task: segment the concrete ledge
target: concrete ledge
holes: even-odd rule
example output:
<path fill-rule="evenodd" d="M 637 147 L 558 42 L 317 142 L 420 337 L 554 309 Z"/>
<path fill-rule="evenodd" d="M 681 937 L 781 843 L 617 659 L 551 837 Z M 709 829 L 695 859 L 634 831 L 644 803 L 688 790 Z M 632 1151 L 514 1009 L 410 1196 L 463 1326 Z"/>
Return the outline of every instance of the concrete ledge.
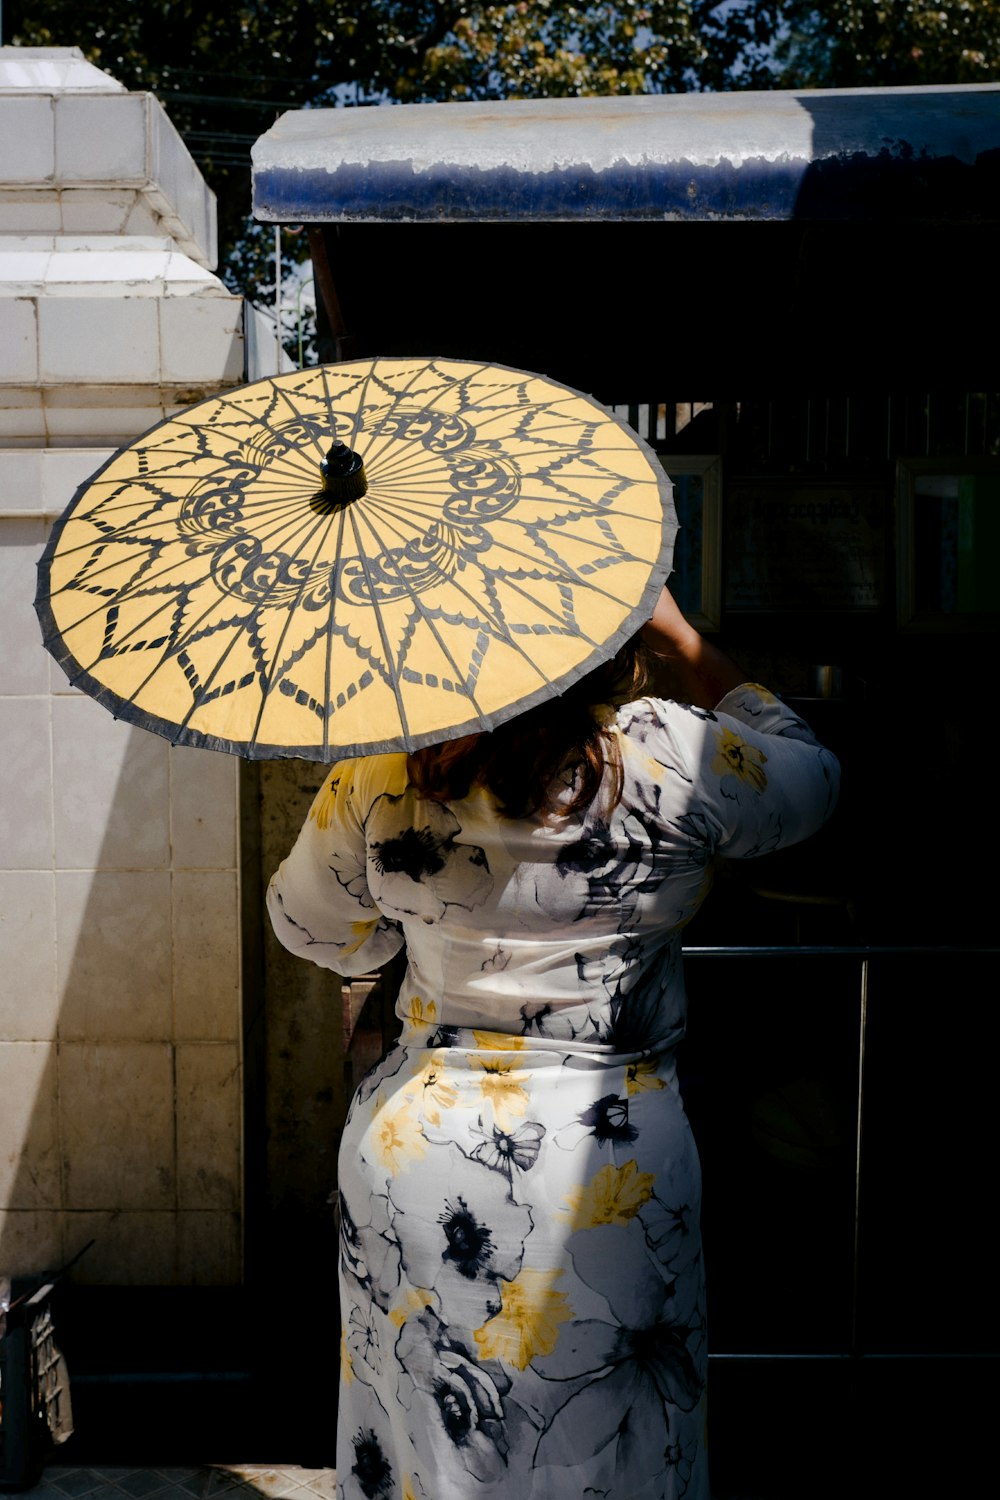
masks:
<path fill-rule="evenodd" d="M 84 290 L 87 296 L 140 297 L 200 296 L 233 301 L 237 299 L 212 272 L 178 249 L 173 240 L 165 235 L 123 236 L 108 234 L 69 235 L 39 234 L 0 235 L 0 297 L 77 296 Z"/>

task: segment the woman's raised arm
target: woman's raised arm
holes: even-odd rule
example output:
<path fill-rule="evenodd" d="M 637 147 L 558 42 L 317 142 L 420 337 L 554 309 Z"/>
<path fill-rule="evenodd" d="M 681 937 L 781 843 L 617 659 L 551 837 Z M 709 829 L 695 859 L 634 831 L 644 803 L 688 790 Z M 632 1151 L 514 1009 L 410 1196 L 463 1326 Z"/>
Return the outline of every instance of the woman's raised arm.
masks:
<path fill-rule="evenodd" d="M 639 633 L 651 652 L 670 666 L 681 699 L 702 708 L 713 709 L 728 692 L 744 683 L 747 679 L 737 666 L 718 648 L 706 640 L 687 622 L 668 589 L 664 586 L 651 619 Z"/>

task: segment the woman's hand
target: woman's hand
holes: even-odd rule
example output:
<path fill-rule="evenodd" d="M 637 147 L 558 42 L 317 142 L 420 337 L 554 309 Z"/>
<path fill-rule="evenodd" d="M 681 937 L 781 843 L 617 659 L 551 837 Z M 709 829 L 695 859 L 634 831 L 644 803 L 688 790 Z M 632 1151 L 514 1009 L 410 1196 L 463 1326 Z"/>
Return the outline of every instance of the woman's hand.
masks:
<path fill-rule="evenodd" d="M 640 636 L 652 653 L 668 664 L 682 700 L 707 709 L 714 708 L 724 695 L 746 681 L 745 675 L 719 648 L 708 642 L 687 622 L 665 585 L 650 620 L 640 631 Z"/>

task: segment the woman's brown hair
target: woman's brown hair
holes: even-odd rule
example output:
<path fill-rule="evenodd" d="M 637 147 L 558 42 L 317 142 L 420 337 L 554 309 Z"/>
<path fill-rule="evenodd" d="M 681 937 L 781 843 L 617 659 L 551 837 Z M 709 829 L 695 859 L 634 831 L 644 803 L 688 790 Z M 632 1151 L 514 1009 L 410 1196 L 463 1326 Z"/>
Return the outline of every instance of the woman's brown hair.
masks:
<path fill-rule="evenodd" d="M 634 637 L 610 660 L 565 690 L 561 695 L 512 718 L 493 730 L 410 752 L 407 763 L 409 779 L 423 797 L 440 802 L 461 799 L 475 786 L 485 787 L 494 795 L 504 816 L 514 818 L 560 811 L 577 811 L 589 805 L 599 793 L 608 765 L 613 773 L 611 806 L 617 805 L 623 791 L 623 769 L 617 740 L 593 712 L 601 705 L 625 702 L 640 695 L 649 678 L 648 656 L 640 637 Z M 568 803 L 558 797 L 567 784 L 573 785 Z"/>

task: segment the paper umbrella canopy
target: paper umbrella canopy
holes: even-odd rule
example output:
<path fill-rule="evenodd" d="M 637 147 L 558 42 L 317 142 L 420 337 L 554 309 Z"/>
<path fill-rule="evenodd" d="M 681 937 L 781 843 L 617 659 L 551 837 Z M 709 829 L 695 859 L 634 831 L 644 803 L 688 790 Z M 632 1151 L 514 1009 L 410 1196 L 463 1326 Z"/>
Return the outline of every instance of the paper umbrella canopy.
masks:
<path fill-rule="evenodd" d="M 441 359 L 385 358 L 336 364 L 263 379 L 183 410 L 118 452 L 79 492 L 56 525 L 39 567 L 38 609 L 46 645 L 77 685 L 120 718 L 181 742 L 263 759 L 294 756 L 320 761 L 427 744 L 488 728 L 552 695 L 611 655 L 649 616 L 669 569 L 675 525 L 670 483 L 653 452 L 596 401 L 547 378 L 494 365 Z"/>

